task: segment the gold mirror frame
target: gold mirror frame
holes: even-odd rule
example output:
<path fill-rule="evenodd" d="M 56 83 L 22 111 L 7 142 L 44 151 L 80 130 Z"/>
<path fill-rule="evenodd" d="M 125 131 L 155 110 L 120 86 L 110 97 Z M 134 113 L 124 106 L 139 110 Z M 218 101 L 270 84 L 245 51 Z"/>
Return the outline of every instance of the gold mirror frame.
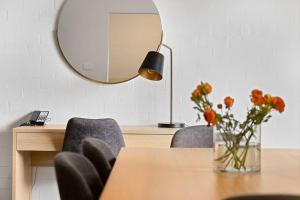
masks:
<path fill-rule="evenodd" d="M 82 78 L 88 80 L 92 82 L 104 84 L 117 84 L 126 82 L 131 80 L 139 76 L 138 72 L 139 66 L 137 66 L 137 68 L 136 75 L 130 78 L 120 81 L 110 82 L 106 81 L 96 80 L 87 76 L 83 74 L 74 67 L 68 60 L 64 54 L 60 43 L 59 41 L 58 30 L 59 32 L 58 27 L 55 32 L 56 39 L 58 50 L 59 48 L 60 55 L 61 55 L 63 59 L 69 67 L 70 68 L 71 68 L 73 72 L 78 75 Z M 158 51 L 163 40 L 163 30 L 162 32 L 161 30 L 161 35 L 160 40 L 158 45 L 157 43 L 157 48 L 153 50 L 155 50 Z M 60 13 L 62 9 L 60 9 L 60 11 L 58 17 L 60 16 Z M 160 25 L 162 30 L 162 22 Z M 65 5 L 63 4 L 61 8 L 63 7 Z M 160 16 L 159 13 L 158 15 Z M 134 12 L 133 14 L 135 14 Z M 154 2 L 153 3 L 154 5 Z M 58 23 L 57 24 L 58 26 Z"/>

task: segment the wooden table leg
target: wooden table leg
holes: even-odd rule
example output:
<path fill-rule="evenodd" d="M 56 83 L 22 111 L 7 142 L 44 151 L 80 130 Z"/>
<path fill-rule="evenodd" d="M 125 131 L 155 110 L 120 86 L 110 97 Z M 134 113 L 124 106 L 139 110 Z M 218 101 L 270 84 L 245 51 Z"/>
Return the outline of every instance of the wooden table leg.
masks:
<path fill-rule="evenodd" d="M 17 151 L 17 148 L 16 133 L 13 133 L 13 171 L 12 192 L 12 200 L 31 200 L 32 180 L 31 158 L 31 153 L 28 151 Z"/>

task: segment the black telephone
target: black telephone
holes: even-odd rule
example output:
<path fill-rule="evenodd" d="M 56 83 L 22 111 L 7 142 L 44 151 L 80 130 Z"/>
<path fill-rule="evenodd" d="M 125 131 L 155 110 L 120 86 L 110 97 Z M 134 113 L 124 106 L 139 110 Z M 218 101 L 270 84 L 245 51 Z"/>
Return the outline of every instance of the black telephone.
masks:
<path fill-rule="evenodd" d="M 29 121 L 26 122 L 21 125 L 22 126 L 31 126 L 29 125 L 33 126 L 35 125 L 39 126 L 43 126 L 44 125 L 46 120 L 47 120 L 47 117 L 49 113 L 49 111 L 33 111 L 30 117 Z"/>

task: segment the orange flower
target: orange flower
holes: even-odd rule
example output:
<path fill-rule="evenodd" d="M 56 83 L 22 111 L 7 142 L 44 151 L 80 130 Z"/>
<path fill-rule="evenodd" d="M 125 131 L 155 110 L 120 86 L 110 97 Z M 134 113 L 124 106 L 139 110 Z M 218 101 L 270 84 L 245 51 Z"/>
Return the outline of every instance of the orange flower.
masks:
<path fill-rule="evenodd" d="M 224 103 L 226 106 L 227 107 L 232 107 L 234 102 L 234 99 L 229 96 L 224 99 Z"/>
<path fill-rule="evenodd" d="M 206 108 L 204 111 L 204 117 L 206 121 L 207 121 L 209 125 L 215 125 L 217 122 L 216 114 L 214 110 L 210 108 Z"/>
<path fill-rule="evenodd" d="M 261 90 L 255 89 L 254 90 L 253 89 L 251 93 L 253 97 L 263 96 L 263 92 Z"/>
<path fill-rule="evenodd" d="M 212 86 L 208 83 L 204 83 L 204 89 L 207 95 L 208 94 L 212 92 Z"/>
<path fill-rule="evenodd" d="M 263 96 L 263 92 L 257 89 L 256 89 L 252 91 L 251 96 L 251 103 L 252 101 L 255 105 L 259 106 L 262 106 L 265 102 L 265 100 Z"/>
<path fill-rule="evenodd" d="M 201 91 L 197 88 L 193 91 L 191 98 L 192 101 L 198 100 L 201 95 Z"/>
<path fill-rule="evenodd" d="M 198 89 L 204 94 L 202 95 L 206 95 L 212 92 L 212 86 L 208 83 L 204 83 L 200 82 L 202 83 L 198 86 Z"/>
<path fill-rule="evenodd" d="M 264 94 L 264 99 L 266 104 L 270 105 L 272 100 L 272 96 L 270 94 L 266 94 L 265 96 Z"/>
<path fill-rule="evenodd" d="M 278 97 L 273 97 L 271 100 L 271 104 L 273 108 L 277 110 L 281 113 L 285 110 L 285 103 L 282 98 Z"/>

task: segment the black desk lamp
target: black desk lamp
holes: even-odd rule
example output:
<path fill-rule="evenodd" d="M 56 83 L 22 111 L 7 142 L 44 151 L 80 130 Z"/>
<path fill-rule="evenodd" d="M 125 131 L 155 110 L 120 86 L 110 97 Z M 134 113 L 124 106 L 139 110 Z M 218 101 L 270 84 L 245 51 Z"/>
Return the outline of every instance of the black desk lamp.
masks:
<path fill-rule="evenodd" d="M 163 77 L 162 78 L 163 73 L 164 57 L 161 53 L 154 51 L 150 51 L 145 58 L 138 72 L 141 76 L 145 78 L 150 80 L 157 81 L 161 80 Z M 186 125 L 183 123 L 177 123 L 173 122 L 173 53 L 171 47 L 162 43 L 160 46 L 163 46 L 167 48 L 170 52 L 170 122 L 162 123 L 158 123 L 158 127 L 167 128 L 182 128 Z"/>

